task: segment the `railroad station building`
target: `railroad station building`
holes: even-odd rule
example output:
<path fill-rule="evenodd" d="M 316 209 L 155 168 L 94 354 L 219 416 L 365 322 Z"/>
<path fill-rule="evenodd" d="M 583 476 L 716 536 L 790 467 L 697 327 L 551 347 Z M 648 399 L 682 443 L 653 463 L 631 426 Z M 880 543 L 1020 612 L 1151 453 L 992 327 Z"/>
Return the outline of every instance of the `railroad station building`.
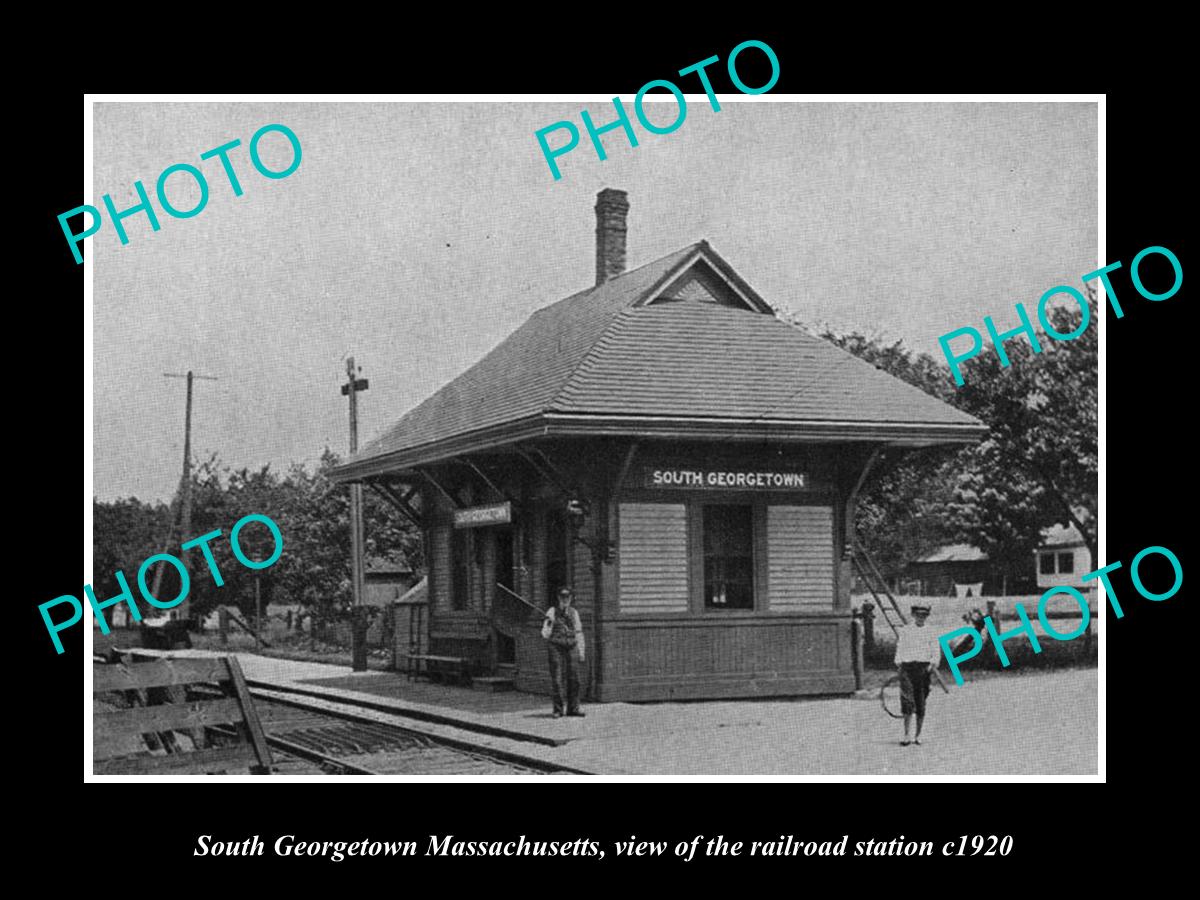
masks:
<path fill-rule="evenodd" d="M 590 647 L 583 679 L 595 700 L 652 700 L 841 693 L 855 690 L 850 594 L 855 497 L 880 451 L 976 441 L 986 432 L 981 422 L 776 317 L 774 310 L 704 239 L 632 270 L 625 269 L 628 201 L 623 191 L 605 189 L 596 198 L 596 283 L 540 310 L 484 358 L 397 421 L 332 472 L 337 481 L 362 483 L 386 496 L 423 530 L 428 572 L 428 653 L 468 658 L 476 675 L 511 673 L 519 690 L 550 692 L 540 620 L 559 585 L 572 586 Z"/>

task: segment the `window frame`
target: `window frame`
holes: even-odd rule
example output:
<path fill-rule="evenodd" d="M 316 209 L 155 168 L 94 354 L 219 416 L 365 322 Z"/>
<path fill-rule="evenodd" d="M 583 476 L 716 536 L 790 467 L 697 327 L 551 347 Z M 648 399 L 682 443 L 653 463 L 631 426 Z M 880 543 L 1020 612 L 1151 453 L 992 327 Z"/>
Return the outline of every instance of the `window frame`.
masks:
<path fill-rule="evenodd" d="M 1056 553 L 1052 551 L 1044 551 L 1039 554 L 1039 567 L 1038 574 L 1041 576 L 1048 576 L 1057 574 L 1057 562 Z"/>
<path fill-rule="evenodd" d="M 731 497 L 704 499 L 692 504 L 694 511 L 695 533 L 692 543 L 694 559 L 693 568 L 693 611 L 705 615 L 720 616 L 757 613 L 763 610 L 763 576 L 760 570 L 765 561 L 764 550 L 759 544 L 762 536 L 759 519 L 763 516 L 765 509 L 760 501 Z M 746 606 L 718 606 L 710 604 L 708 593 L 708 555 L 706 551 L 705 533 L 707 510 L 714 507 L 738 507 L 748 511 L 750 528 L 749 545 L 750 604 Z"/>
<path fill-rule="evenodd" d="M 1074 574 L 1074 551 L 1060 551 L 1055 553 L 1057 574 Z M 1064 558 L 1068 565 L 1064 568 Z"/>

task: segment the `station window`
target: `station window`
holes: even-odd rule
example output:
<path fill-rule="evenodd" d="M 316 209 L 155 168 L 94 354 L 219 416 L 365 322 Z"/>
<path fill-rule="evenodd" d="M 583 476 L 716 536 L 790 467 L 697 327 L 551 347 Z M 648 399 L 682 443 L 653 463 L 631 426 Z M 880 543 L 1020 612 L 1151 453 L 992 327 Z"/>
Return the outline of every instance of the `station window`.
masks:
<path fill-rule="evenodd" d="M 471 551 L 471 532 L 467 529 L 457 529 L 452 532 L 451 543 L 451 605 L 454 610 L 468 609 L 470 593 L 472 556 Z"/>
<path fill-rule="evenodd" d="M 1051 575 L 1055 574 L 1055 555 L 1052 553 L 1042 553 L 1039 558 L 1040 566 L 1040 574 L 1045 575 Z"/>
<path fill-rule="evenodd" d="M 705 598 L 705 609 L 754 609 L 753 559 L 753 515 L 751 505 L 708 505 L 703 508 L 703 531 Z"/>
<path fill-rule="evenodd" d="M 1069 573 L 1073 573 L 1074 569 L 1074 554 L 1071 552 L 1057 553 L 1058 561 L 1058 572 L 1062 574 Z"/>

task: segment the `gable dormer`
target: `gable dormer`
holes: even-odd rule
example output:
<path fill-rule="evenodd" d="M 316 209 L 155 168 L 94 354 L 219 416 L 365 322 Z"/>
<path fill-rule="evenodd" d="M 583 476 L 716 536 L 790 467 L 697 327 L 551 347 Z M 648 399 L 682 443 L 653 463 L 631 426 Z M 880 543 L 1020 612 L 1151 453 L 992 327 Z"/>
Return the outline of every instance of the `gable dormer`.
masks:
<path fill-rule="evenodd" d="M 694 253 L 661 284 L 655 287 L 637 306 L 645 306 L 682 301 L 695 301 L 772 315 L 775 311 L 760 297 L 733 270 L 704 240 L 696 245 Z"/>

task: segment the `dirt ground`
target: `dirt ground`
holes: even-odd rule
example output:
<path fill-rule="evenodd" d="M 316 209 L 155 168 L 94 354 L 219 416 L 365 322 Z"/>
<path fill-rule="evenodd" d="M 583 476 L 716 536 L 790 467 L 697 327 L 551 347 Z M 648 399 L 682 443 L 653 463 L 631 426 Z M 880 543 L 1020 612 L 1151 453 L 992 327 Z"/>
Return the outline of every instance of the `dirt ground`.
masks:
<path fill-rule="evenodd" d="M 1057 670 L 1011 668 L 1004 672 L 973 673 L 961 688 L 944 672 L 949 694 L 934 687 L 921 746 L 900 747 L 901 723 L 885 714 L 877 699 L 878 685 L 890 672 L 871 672 L 870 687 L 853 697 L 636 704 L 616 703 L 586 705 L 586 719 L 551 719 L 548 699 L 519 694 L 486 694 L 465 688 L 406 681 L 403 675 L 384 672 L 352 677 L 342 668 L 245 656 L 242 661 L 248 676 L 351 691 L 502 729 L 566 741 L 546 752 L 562 763 L 600 774 L 766 776 L 809 775 L 981 775 L 1096 775 L 1098 762 L 1098 670 L 1092 666 Z"/>
<path fill-rule="evenodd" d="M 228 637 L 228 643 L 222 644 L 218 634 L 211 632 L 200 633 L 192 632 L 190 636 L 194 648 L 222 652 L 254 652 L 267 657 L 326 663 L 332 665 L 350 667 L 353 655 L 349 649 L 318 641 L 316 650 L 311 649 L 311 639 L 306 635 L 295 632 L 284 632 L 279 628 L 280 634 L 270 634 L 271 647 L 256 649 L 254 640 L 251 636 L 238 632 L 232 632 Z M 372 670 L 385 670 L 391 666 L 391 653 L 386 649 L 371 647 L 368 652 L 368 668 Z"/>
<path fill-rule="evenodd" d="M 1057 672 L 1034 672 L 985 678 L 931 694 L 922 746 L 901 747 L 902 723 L 884 714 L 873 692 L 857 698 L 638 705 L 630 715 L 614 710 L 613 722 L 597 726 L 589 720 L 571 720 L 575 738 L 558 750 L 565 762 L 591 771 L 688 775 L 961 775 L 966 778 L 979 774 L 1038 775 L 1094 775 L 1097 771 L 1097 669 L 1077 669 Z M 589 716 L 601 716 L 609 705 L 589 707 Z M 563 720 L 548 720 L 551 730 Z"/>

